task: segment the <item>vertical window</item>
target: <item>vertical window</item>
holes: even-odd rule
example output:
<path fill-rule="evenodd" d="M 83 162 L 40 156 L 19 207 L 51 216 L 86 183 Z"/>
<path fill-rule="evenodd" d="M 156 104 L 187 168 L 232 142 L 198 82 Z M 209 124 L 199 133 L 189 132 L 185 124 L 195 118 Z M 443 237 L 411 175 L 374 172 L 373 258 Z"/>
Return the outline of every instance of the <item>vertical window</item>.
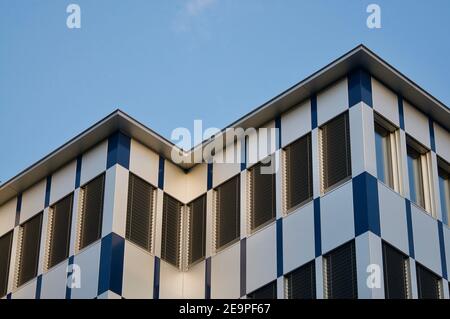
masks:
<path fill-rule="evenodd" d="M 181 234 L 181 229 L 182 203 L 167 194 L 164 194 L 163 205 L 162 237 L 161 252 L 161 258 L 176 267 L 180 267 L 180 256 Z"/>
<path fill-rule="evenodd" d="M 377 173 L 378 179 L 391 188 L 398 192 L 400 192 L 399 162 L 398 157 L 399 152 L 398 145 L 400 145 L 398 131 L 393 125 L 379 115 L 375 114 L 375 139 L 376 153 Z"/>
<path fill-rule="evenodd" d="M 39 253 L 41 236 L 42 218 L 42 212 L 20 226 L 20 233 L 19 238 L 21 238 L 20 242 L 19 251 L 18 275 L 17 288 L 37 276 L 39 257 Z"/>
<path fill-rule="evenodd" d="M 413 202 L 424 209 L 428 212 L 432 213 L 432 187 L 433 183 L 431 181 L 430 168 L 429 151 L 417 142 L 408 136 L 407 139 L 407 155 L 410 198 Z"/>
<path fill-rule="evenodd" d="M 357 299 L 357 276 L 356 269 L 355 246 L 354 241 L 341 246 L 324 256 L 324 290 L 325 298 L 332 299 Z"/>
<path fill-rule="evenodd" d="M 214 195 L 215 217 L 215 248 L 217 250 L 233 242 L 240 237 L 240 176 L 238 175 L 224 183 L 215 189 Z"/>
<path fill-rule="evenodd" d="M 295 270 L 290 273 L 285 277 L 286 289 L 286 297 L 289 299 L 316 299 L 316 292 L 315 269 L 315 261 L 313 261 Z"/>
<path fill-rule="evenodd" d="M 92 243 L 101 238 L 103 208 L 104 192 L 104 182 L 105 176 L 103 174 L 82 187 L 80 191 L 81 205 L 81 225 L 80 232 L 79 249 L 82 249 Z"/>
<path fill-rule="evenodd" d="M 49 241 L 47 265 L 47 269 L 51 268 L 66 259 L 69 255 L 70 238 L 71 232 L 72 211 L 73 195 L 71 194 L 58 202 L 52 206 L 51 205 L 49 216 L 49 226 L 50 230 L 49 235 Z"/>
<path fill-rule="evenodd" d="M 446 163 L 442 159 L 438 159 L 438 164 L 439 186 L 440 202 L 441 206 L 442 216 L 443 221 L 448 225 L 450 225 L 450 164 Z"/>
<path fill-rule="evenodd" d="M 441 278 L 421 265 L 416 263 L 417 282 L 418 288 L 418 295 L 419 299 L 439 299 L 443 297 L 442 288 L 442 283 Z"/>
<path fill-rule="evenodd" d="M 349 117 L 347 112 L 330 121 L 319 129 L 321 146 L 320 148 L 321 166 L 322 192 L 325 192 L 337 186 L 351 177 L 351 157 L 350 140 Z"/>
<path fill-rule="evenodd" d="M 155 188 L 144 180 L 130 173 L 129 176 L 128 197 L 127 208 L 126 233 L 126 239 L 134 243 L 144 249 L 150 252 L 152 251 L 154 206 Z"/>
<path fill-rule="evenodd" d="M 205 246 L 206 224 L 206 195 L 204 195 L 187 205 L 188 213 L 189 226 L 188 237 L 189 238 L 188 249 L 189 254 L 188 257 L 188 261 L 189 265 L 201 260 L 205 257 Z"/>
<path fill-rule="evenodd" d="M 285 211 L 288 211 L 312 199 L 313 194 L 312 183 L 312 160 L 311 135 L 309 134 L 288 145 L 284 150 L 285 158 L 285 168 L 286 174 L 284 182 L 285 182 Z"/>
<path fill-rule="evenodd" d="M 384 273 L 385 295 L 385 299 L 405 299 L 409 298 L 409 257 L 387 244 L 383 242 L 383 265 Z"/>
<path fill-rule="evenodd" d="M 273 163 L 273 158 L 268 164 L 260 163 L 257 164 L 250 169 L 248 177 L 249 181 L 249 185 L 248 190 L 249 192 L 250 210 L 249 218 L 250 216 L 250 230 L 253 231 L 261 227 L 274 220 L 276 216 L 275 187 L 275 174 L 269 164 Z"/>
<path fill-rule="evenodd" d="M 0 298 L 7 294 L 9 272 L 11 253 L 13 234 L 12 231 L 0 237 Z"/>
<path fill-rule="evenodd" d="M 247 297 L 249 299 L 277 299 L 277 288 L 276 281 L 270 283 L 269 284 L 258 289 L 253 292 L 248 294 Z"/>

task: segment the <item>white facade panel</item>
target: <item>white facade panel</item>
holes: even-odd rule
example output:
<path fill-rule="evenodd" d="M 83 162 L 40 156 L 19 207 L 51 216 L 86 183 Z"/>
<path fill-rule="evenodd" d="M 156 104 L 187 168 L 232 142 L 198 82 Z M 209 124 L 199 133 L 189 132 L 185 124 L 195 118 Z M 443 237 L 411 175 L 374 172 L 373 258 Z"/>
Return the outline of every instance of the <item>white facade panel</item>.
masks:
<path fill-rule="evenodd" d="M 75 189 L 76 162 L 77 161 L 73 161 L 68 164 L 59 170 L 54 174 L 52 174 L 51 181 L 50 201 L 50 205 L 54 204 L 54 203 L 68 195 Z"/>
<path fill-rule="evenodd" d="M 146 181 L 156 187 L 158 186 L 159 157 L 159 155 L 150 149 L 141 144 L 135 140 L 131 138 L 130 151 L 130 163 L 129 168 L 132 173 L 138 176 Z"/>
<path fill-rule="evenodd" d="M 437 155 L 449 163 L 450 163 L 450 133 L 446 130 L 440 126 L 435 123 L 434 124 L 435 141 L 436 151 Z"/>
<path fill-rule="evenodd" d="M 73 288 L 71 291 L 71 299 L 92 299 L 96 297 L 98 292 L 99 272 L 100 263 L 101 241 L 98 241 L 88 246 L 79 253 L 80 254 L 75 255 L 74 262 L 75 265 L 78 265 L 81 271 L 81 288 Z"/>
<path fill-rule="evenodd" d="M 380 82 L 373 78 L 372 79 L 372 88 L 373 106 L 374 110 L 388 120 L 393 124 L 398 127 L 400 127 L 399 113 L 398 108 L 398 98 L 396 94 L 385 86 Z"/>
<path fill-rule="evenodd" d="M 67 275 L 68 277 L 67 269 L 68 263 L 65 261 L 54 267 L 42 276 L 41 295 L 41 299 L 65 299 L 67 283 Z"/>
<path fill-rule="evenodd" d="M 154 268 L 154 257 L 149 253 L 129 242 L 125 240 L 124 260 L 123 283 L 122 294 L 125 299 L 149 299 L 153 298 Z"/>
<path fill-rule="evenodd" d="M 20 223 L 22 223 L 30 219 L 30 218 L 43 211 L 45 202 L 46 182 L 46 178 L 33 186 L 23 193 L 22 198 L 22 203 L 20 215 Z"/>
<path fill-rule="evenodd" d="M 83 153 L 82 160 L 80 180 L 80 185 L 82 186 L 99 175 L 106 170 L 107 160 L 108 142 L 109 141 L 105 140 L 84 154 Z"/>
<path fill-rule="evenodd" d="M 299 105 L 294 107 L 285 113 L 281 117 L 281 133 L 282 147 L 284 147 L 310 132 L 312 130 L 311 123 L 311 103 L 309 99 Z"/>
<path fill-rule="evenodd" d="M 349 108 L 348 87 L 348 82 L 346 77 L 326 89 L 317 95 L 317 109 L 318 125 L 320 126 L 343 112 Z"/>
<path fill-rule="evenodd" d="M 13 229 L 15 225 L 15 220 L 17 203 L 17 199 L 13 197 L 13 199 L 4 204 L 0 207 L 0 237 L 2 236 Z"/>
<path fill-rule="evenodd" d="M 231 299 L 235 299 L 240 298 L 240 266 L 241 262 L 240 257 L 240 243 L 236 243 L 213 256 L 211 262 L 211 298 L 216 299 L 220 298 Z"/>
<path fill-rule="evenodd" d="M 430 150 L 430 143 L 429 124 L 427 116 L 422 113 L 416 108 L 406 101 L 404 101 L 403 104 L 404 108 L 404 112 L 405 130 L 407 134 L 411 136 Z"/>

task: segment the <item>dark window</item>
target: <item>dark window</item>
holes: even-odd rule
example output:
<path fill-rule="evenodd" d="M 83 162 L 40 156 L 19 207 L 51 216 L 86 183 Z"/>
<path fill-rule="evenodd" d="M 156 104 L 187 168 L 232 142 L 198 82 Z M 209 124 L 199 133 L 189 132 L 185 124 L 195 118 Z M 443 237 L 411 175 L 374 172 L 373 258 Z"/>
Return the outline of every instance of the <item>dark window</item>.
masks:
<path fill-rule="evenodd" d="M 411 147 L 407 145 L 408 166 L 409 180 L 410 196 L 411 200 L 420 206 L 425 208 L 425 199 L 423 186 L 423 182 L 422 159 L 421 154 Z"/>
<path fill-rule="evenodd" d="M 6 295 L 8 286 L 8 281 L 10 261 L 13 235 L 12 231 L 4 235 L 0 239 L 0 298 Z"/>
<path fill-rule="evenodd" d="M 72 193 L 51 207 L 51 226 L 49 242 L 49 258 L 47 267 L 50 268 L 61 262 L 67 258 L 69 254 L 70 239 L 71 231 L 72 210 L 73 196 Z"/>
<path fill-rule="evenodd" d="M 353 241 L 344 245 L 343 245 L 324 256 L 325 282 L 324 284 L 325 288 L 325 297 L 329 299 L 357 299 L 357 276 L 356 269 L 355 246 Z"/>
<path fill-rule="evenodd" d="M 270 167 L 270 163 L 274 160 L 272 159 L 269 164 L 258 163 L 250 169 L 250 190 L 251 212 L 250 226 L 252 231 L 265 224 L 275 219 L 276 213 L 275 184 L 275 175 Z"/>
<path fill-rule="evenodd" d="M 442 215 L 443 222 L 448 225 L 450 225 L 450 165 L 446 162 L 439 158 L 438 159 L 438 167 L 439 195 L 441 207 Z"/>
<path fill-rule="evenodd" d="M 181 266 L 180 265 L 180 255 L 181 233 L 181 213 L 182 205 L 179 201 L 168 195 L 164 193 L 163 208 L 162 235 L 161 254 L 161 258 L 166 261 L 177 267 Z"/>
<path fill-rule="evenodd" d="M 271 283 L 258 289 L 253 292 L 248 294 L 247 297 L 249 299 L 277 299 L 277 288 L 276 281 L 275 281 Z"/>
<path fill-rule="evenodd" d="M 224 183 L 220 186 L 216 188 L 216 232 L 215 236 L 216 244 L 216 250 L 232 242 L 240 237 L 240 177 L 239 175 Z"/>
<path fill-rule="evenodd" d="M 101 238 L 104 190 L 104 175 L 101 175 L 90 182 L 81 188 L 81 227 L 79 249 L 81 249 Z"/>
<path fill-rule="evenodd" d="M 20 256 L 18 280 L 18 286 L 20 286 L 27 282 L 33 278 L 36 277 L 38 268 L 39 254 L 41 235 L 42 217 L 42 213 L 40 213 L 22 225 L 20 230 L 22 235 L 20 250 Z"/>
<path fill-rule="evenodd" d="M 416 263 L 417 282 L 418 288 L 418 295 L 419 299 L 438 299 L 442 298 L 441 278 L 421 265 Z"/>
<path fill-rule="evenodd" d="M 315 261 L 313 261 L 297 269 L 286 275 L 287 291 L 287 299 L 316 299 L 316 292 L 315 269 Z"/>
<path fill-rule="evenodd" d="M 396 249 L 385 243 L 383 245 L 383 263 L 384 273 L 385 295 L 385 299 L 407 299 L 409 296 L 409 271 L 408 256 L 402 253 Z"/>
<path fill-rule="evenodd" d="M 350 139 L 349 118 L 348 113 L 344 113 L 321 127 L 321 155 L 322 177 L 322 191 L 324 192 L 328 190 L 351 177 L 351 158 Z"/>
<path fill-rule="evenodd" d="M 312 182 L 312 170 L 311 135 L 309 134 L 291 144 L 285 148 L 286 162 L 286 169 L 287 173 L 286 180 L 287 191 L 286 204 L 288 210 L 301 204 L 311 199 L 313 195 Z"/>
<path fill-rule="evenodd" d="M 206 195 L 203 195 L 189 204 L 188 206 L 189 214 L 189 264 L 193 263 L 204 258 L 205 256 L 205 246 L 206 224 Z"/>
<path fill-rule="evenodd" d="M 154 194 L 155 188 L 144 180 L 130 173 L 129 178 L 128 196 L 127 209 L 126 234 L 126 239 L 127 239 L 148 251 L 151 251 L 152 246 Z"/>

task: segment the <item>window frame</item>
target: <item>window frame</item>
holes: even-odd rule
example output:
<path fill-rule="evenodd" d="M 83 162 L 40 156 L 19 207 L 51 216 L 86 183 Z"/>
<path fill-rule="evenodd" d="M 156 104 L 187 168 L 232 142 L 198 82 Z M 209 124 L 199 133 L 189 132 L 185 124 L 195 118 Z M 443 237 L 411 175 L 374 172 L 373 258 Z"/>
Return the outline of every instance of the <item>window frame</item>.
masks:
<path fill-rule="evenodd" d="M 207 195 L 206 193 L 199 196 L 185 205 L 185 220 L 183 223 L 186 228 L 185 235 L 186 233 L 186 248 L 185 246 L 187 256 L 186 260 L 187 268 L 190 268 L 206 259 L 206 247 L 207 225 Z M 192 221 L 193 217 L 192 210 L 190 206 L 195 202 L 203 197 L 204 199 L 203 223 L 202 256 L 194 260 L 191 260 L 192 256 L 192 236 L 191 238 L 192 230 Z"/>
<path fill-rule="evenodd" d="M 409 135 L 406 135 L 407 170 L 408 174 L 409 198 L 413 204 L 421 209 L 434 218 L 436 218 L 435 212 L 434 185 L 432 172 L 431 155 L 431 151 Z M 423 200 L 419 200 L 417 191 Z M 412 186 L 414 189 L 414 195 L 412 192 Z M 420 189 L 415 189 L 418 185 Z M 411 180 L 411 176 L 413 176 L 413 180 Z"/>
<path fill-rule="evenodd" d="M 169 195 L 168 193 L 164 193 L 163 196 L 162 210 L 161 233 L 161 249 L 160 256 L 163 261 L 175 268 L 180 269 L 184 268 L 184 257 L 185 255 L 183 251 L 183 218 L 185 210 L 185 204 L 173 196 Z M 166 212 L 164 208 L 165 206 L 165 198 L 170 198 L 178 202 L 180 209 L 178 213 L 178 225 L 177 232 L 178 230 L 176 246 L 177 252 L 177 264 L 175 265 L 167 258 L 167 254 L 163 254 L 163 244 L 168 235 L 164 236 L 165 232 L 164 223 L 165 214 Z"/>
<path fill-rule="evenodd" d="M 381 115 L 375 112 L 374 117 L 375 151 L 376 161 L 376 171 L 378 180 L 391 189 L 400 194 L 403 194 L 402 180 L 400 172 L 402 171 L 402 166 L 400 158 L 401 148 L 400 129 L 386 119 Z M 380 178 L 380 172 L 379 161 L 380 159 L 378 141 L 377 135 L 384 139 L 385 139 L 385 146 L 388 152 L 383 152 L 382 158 L 384 171 L 382 175 L 386 176 L 386 169 L 390 180 L 386 181 L 386 178 Z M 385 168 L 387 163 L 388 170 Z M 380 135 L 384 134 L 384 136 Z"/>
<path fill-rule="evenodd" d="M 411 273 L 410 269 L 409 256 L 385 241 L 383 241 L 382 244 L 383 271 L 384 277 L 384 290 L 386 300 L 388 297 L 388 292 L 389 278 L 387 275 L 388 262 L 386 254 L 386 250 L 389 249 L 400 255 L 403 259 L 404 264 L 405 278 L 406 298 L 403 299 L 410 299 L 412 296 Z"/>
<path fill-rule="evenodd" d="M 310 271 L 312 272 L 311 277 L 312 281 L 311 285 L 313 297 L 311 300 L 317 299 L 317 291 L 316 284 L 317 286 L 316 277 L 316 271 L 315 260 L 306 263 L 284 275 L 285 291 L 285 298 L 288 299 L 300 299 L 298 298 L 292 298 L 292 288 L 291 284 L 292 286 L 291 278 L 292 280 L 292 275 L 301 271 L 302 270 L 306 269 L 306 267 L 311 267 Z M 305 299 L 307 298 L 302 298 Z"/>

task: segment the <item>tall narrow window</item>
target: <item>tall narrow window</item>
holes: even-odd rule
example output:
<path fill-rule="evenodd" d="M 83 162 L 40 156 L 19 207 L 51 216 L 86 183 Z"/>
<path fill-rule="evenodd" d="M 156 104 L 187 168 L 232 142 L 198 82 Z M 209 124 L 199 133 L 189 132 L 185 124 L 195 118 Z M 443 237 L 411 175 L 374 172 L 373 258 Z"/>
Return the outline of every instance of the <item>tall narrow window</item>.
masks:
<path fill-rule="evenodd" d="M 127 210 L 126 233 L 126 239 L 134 243 L 147 251 L 152 251 L 153 218 L 155 188 L 144 180 L 130 173 L 129 180 Z"/>
<path fill-rule="evenodd" d="M 203 195 L 192 202 L 187 206 L 188 210 L 189 226 L 189 245 L 188 243 L 189 250 L 188 261 L 189 265 L 201 260 L 205 257 L 205 246 L 206 224 L 206 195 Z"/>
<path fill-rule="evenodd" d="M 325 298 L 332 299 L 357 299 L 357 275 L 356 268 L 355 247 L 354 240 L 337 248 L 324 256 L 324 288 Z"/>
<path fill-rule="evenodd" d="M 227 181 L 215 189 L 214 195 L 215 213 L 215 245 L 216 251 L 240 238 L 240 177 L 238 174 L 237 176 Z"/>
<path fill-rule="evenodd" d="M 13 234 L 12 231 L 0 237 L 0 298 L 7 294 L 9 272 L 11 253 Z"/>
<path fill-rule="evenodd" d="M 415 203 L 426 210 L 427 212 L 432 213 L 432 186 L 433 184 L 431 180 L 430 169 L 429 151 L 417 142 L 408 136 L 407 138 L 408 174 L 409 179 L 410 199 Z"/>
<path fill-rule="evenodd" d="M 247 299 L 276 299 L 277 297 L 277 286 L 276 281 L 274 281 L 262 287 L 247 295 Z"/>
<path fill-rule="evenodd" d="M 274 160 L 272 159 L 269 164 L 258 163 L 249 170 L 249 186 L 250 216 L 250 230 L 253 231 L 261 227 L 274 220 L 276 215 L 275 182 L 275 175 L 270 164 Z"/>
<path fill-rule="evenodd" d="M 418 288 L 418 295 L 419 299 L 439 299 L 443 297 L 442 288 L 442 283 L 441 278 L 421 265 L 416 263 L 417 282 Z"/>
<path fill-rule="evenodd" d="M 438 167 L 440 199 L 441 209 L 443 222 L 450 226 L 450 164 L 446 163 L 442 159 L 438 159 Z"/>
<path fill-rule="evenodd" d="M 104 181 L 105 177 L 104 174 L 96 178 L 81 188 L 80 196 L 81 200 L 81 224 L 79 242 L 79 249 L 81 249 L 101 238 L 103 208 L 104 192 Z"/>
<path fill-rule="evenodd" d="M 383 265 L 384 273 L 385 295 L 385 299 L 405 299 L 409 298 L 409 258 L 407 256 L 391 246 L 383 242 Z"/>
<path fill-rule="evenodd" d="M 349 123 L 349 117 L 347 112 L 330 121 L 320 128 L 320 137 L 321 145 L 320 149 L 321 161 L 322 192 L 325 192 L 335 187 L 350 178 L 352 173 L 351 166 L 350 132 Z"/>
<path fill-rule="evenodd" d="M 161 254 L 162 259 L 176 267 L 180 267 L 180 256 L 181 234 L 181 221 L 182 203 L 167 194 L 164 194 L 163 207 L 162 235 Z"/>
<path fill-rule="evenodd" d="M 39 257 L 39 253 L 41 236 L 42 218 L 42 212 L 20 226 L 20 238 L 21 238 L 19 250 L 18 276 L 17 287 L 22 285 L 37 276 Z"/>
<path fill-rule="evenodd" d="M 285 181 L 285 210 L 288 211 L 312 199 L 313 194 L 312 183 L 312 160 L 311 135 L 309 134 L 294 142 L 285 148 L 285 168 L 286 172 Z"/>
<path fill-rule="evenodd" d="M 391 188 L 400 193 L 400 178 L 399 174 L 400 170 L 398 157 L 399 151 L 399 138 L 398 129 L 386 120 L 377 114 L 375 114 L 375 139 L 376 153 L 377 173 L 378 179 Z"/>
<path fill-rule="evenodd" d="M 286 287 L 286 297 L 289 299 L 315 299 L 316 297 L 315 265 L 315 261 L 313 261 L 295 270 L 290 273 L 285 277 Z"/>
<path fill-rule="evenodd" d="M 50 207 L 50 219 L 49 226 L 50 228 L 47 267 L 48 269 L 56 265 L 66 259 L 69 255 L 69 250 L 71 230 L 72 212 L 73 195 L 71 194 Z"/>

